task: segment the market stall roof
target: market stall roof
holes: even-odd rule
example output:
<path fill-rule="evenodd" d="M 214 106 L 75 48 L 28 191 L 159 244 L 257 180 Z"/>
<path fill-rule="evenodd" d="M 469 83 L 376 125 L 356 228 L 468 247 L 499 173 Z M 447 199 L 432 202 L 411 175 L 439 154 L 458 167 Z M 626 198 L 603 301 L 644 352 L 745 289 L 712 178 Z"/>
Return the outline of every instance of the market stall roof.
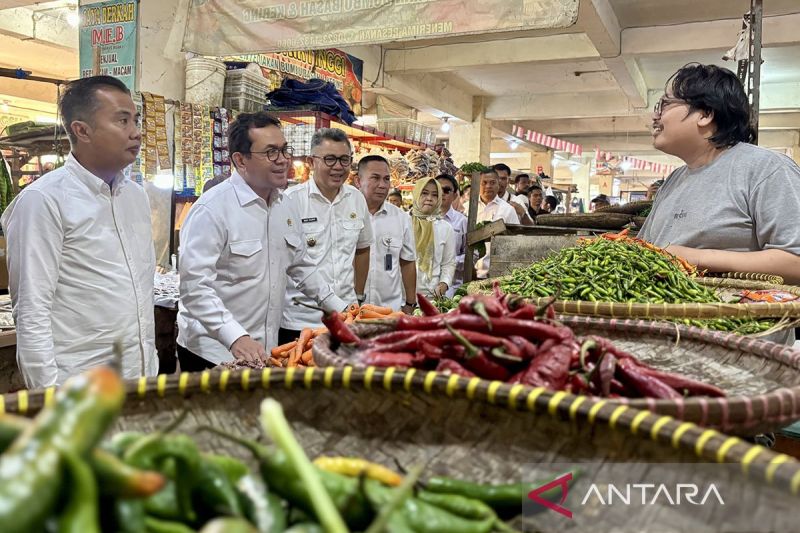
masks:
<path fill-rule="evenodd" d="M 0 148 L 11 149 L 23 149 L 35 155 L 54 152 L 54 145 L 57 141 L 65 151 L 69 151 L 69 141 L 66 135 L 65 131 L 61 125 L 48 125 L 34 128 L 15 135 L 0 137 Z"/>

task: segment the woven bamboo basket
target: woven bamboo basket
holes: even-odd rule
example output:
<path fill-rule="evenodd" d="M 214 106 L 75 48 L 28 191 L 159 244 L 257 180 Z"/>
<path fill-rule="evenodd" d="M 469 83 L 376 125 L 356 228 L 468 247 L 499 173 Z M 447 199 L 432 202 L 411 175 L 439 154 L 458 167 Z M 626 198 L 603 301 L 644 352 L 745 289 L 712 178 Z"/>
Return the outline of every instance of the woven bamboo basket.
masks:
<path fill-rule="evenodd" d="M 680 400 L 626 399 L 614 401 L 686 421 L 740 435 L 752 435 L 781 428 L 800 418 L 800 351 L 788 346 L 741 336 L 662 322 L 623 320 L 609 320 L 575 316 L 561 316 L 560 320 L 573 329 L 578 336 L 599 335 L 610 339 L 615 345 L 657 368 L 682 374 L 720 387 L 729 395 L 725 398 L 690 397 Z M 316 339 L 313 347 L 315 360 L 320 365 L 364 367 L 355 348 L 342 346 L 333 351 L 327 334 Z M 393 323 L 381 324 L 355 324 L 354 329 L 363 339 L 394 329 Z"/>
<path fill-rule="evenodd" d="M 613 318 L 682 319 L 749 318 L 800 318 L 800 300 L 780 303 L 688 303 L 670 304 L 602 302 L 559 300 L 553 303 L 554 310 L 559 313 Z M 800 296 L 800 286 L 778 285 L 762 281 L 729 277 L 700 277 L 695 280 L 700 284 L 712 287 L 724 299 L 743 289 L 754 290 L 779 290 Z M 466 288 L 470 294 L 491 292 L 494 279 L 471 282 Z M 532 302 L 538 305 L 549 303 L 549 297 L 531 298 Z M 741 276 L 760 276 L 756 274 L 730 273 Z M 776 280 L 783 281 L 776 276 Z"/>
<path fill-rule="evenodd" d="M 521 465 L 534 474 L 555 464 L 596 461 L 660 464 L 671 480 L 705 481 L 696 463 L 732 463 L 730 483 L 756 487 L 775 530 L 790 531 L 792 514 L 781 510 L 796 507 L 800 478 L 800 464 L 791 458 L 716 431 L 621 405 L 535 389 L 423 372 L 330 367 L 326 368 L 218 371 L 147 378 L 127 382 L 128 396 L 116 429 L 152 431 L 163 427 L 185 410 L 189 412 L 180 430 L 197 438 L 201 448 L 247 458 L 240 448 L 206 432 L 195 432 L 196 427 L 209 424 L 232 434 L 256 438 L 260 433 L 257 421 L 260 401 L 267 395 L 279 401 L 309 457 L 321 454 L 355 455 L 390 466 L 425 464 L 425 476 L 442 474 L 485 482 L 520 480 Z M 4 410 L 31 415 L 53 398 L 53 389 L 33 392 L 24 391 L 3 397 Z M 684 531 L 698 531 L 727 517 L 721 512 L 702 523 L 685 516 L 672 523 L 652 523 L 653 528 L 675 527 Z M 547 513 L 542 513 L 526 531 L 547 529 Z M 598 531 L 609 530 L 615 525 L 597 517 Z"/>
<path fill-rule="evenodd" d="M 536 217 L 536 224 L 544 226 L 562 227 L 583 228 L 610 230 L 620 230 L 631 222 L 631 216 L 625 214 L 597 212 L 599 213 L 575 214 L 554 214 L 540 215 Z"/>
<path fill-rule="evenodd" d="M 652 207 L 653 203 L 652 201 L 635 201 L 637 202 L 632 202 L 622 205 L 617 205 L 599 209 L 594 212 L 596 213 L 617 213 L 631 215 L 637 215 L 647 209 Z"/>

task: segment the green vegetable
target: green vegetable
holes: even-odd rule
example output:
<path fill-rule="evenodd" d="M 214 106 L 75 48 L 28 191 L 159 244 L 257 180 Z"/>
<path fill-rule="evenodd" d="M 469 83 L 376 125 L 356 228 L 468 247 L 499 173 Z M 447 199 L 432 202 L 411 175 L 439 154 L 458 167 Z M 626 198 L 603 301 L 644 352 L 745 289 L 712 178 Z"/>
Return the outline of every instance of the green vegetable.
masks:
<path fill-rule="evenodd" d="M 121 533 L 140 533 L 146 530 L 144 503 L 140 500 L 131 500 L 119 499 L 114 501 L 113 505 L 114 509 L 114 519 L 116 523 L 117 531 Z"/>
<path fill-rule="evenodd" d="M 698 283 L 675 263 L 660 253 L 627 240 L 616 241 L 600 238 L 552 253 L 544 259 L 525 268 L 514 270 L 507 276 L 499 280 L 501 289 L 505 292 L 534 298 L 556 296 L 561 300 L 571 300 L 646 303 L 720 303 L 721 301 L 714 291 Z M 677 320 L 691 325 L 745 334 L 762 332 L 773 326 L 773 322 L 768 320 L 713 319 L 709 320 Z"/>
<path fill-rule="evenodd" d="M 100 533 L 97 483 L 91 469 L 81 458 L 71 451 L 65 451 L 63 457 L 68 474 L 64 492 L 68 495 L 68 502 L 66 507 L 59 519 L 59 533 Z"/>
<path fill-rule="evenodd" d="M 271 437 L 286 455 L 294 475 L 302 481 L 308 493 L 314 511 L 319 521 L 327 533 L 347 533 L 348 529 L 320 478 L 319 472 L 308 459 L 299 443 L 296 439 L 284 415 L 280 403 L 271 398 L 266 398 L 261 405 L 261 424 L 265 433 Z"/>
<path fill-rule="evenodd" d="M 256 527 L 259 533 L 281 533 L 287 528 L 287 513 L 281 498 L 267 490 L 263 480 L 255 476 L 248 474 L 240 479 L 237 484 L 237 489 L 241 497 L 246 516 Z"/>
<path fill-rule="evenodd" d="M 460 172 L 466 175 L 470 175 L 475 172 L 480 172 L 490 169 L 486 166 L 479 162 L 471 162 L 463 164 L 460 168 Z"/>
<path fill-rule="evenodd" d="M 257 533 L 257 531 L 252 524 L 241 518 L 224 517 L 213 520 L 207 523 L 200 531 L 200 533 Z"/>
<path fill-rule="evenodd" d="M 196 533 L 195 530 L 178 521 L 161 520 L 149 516 L 145 518 L 146 533 Z"/>

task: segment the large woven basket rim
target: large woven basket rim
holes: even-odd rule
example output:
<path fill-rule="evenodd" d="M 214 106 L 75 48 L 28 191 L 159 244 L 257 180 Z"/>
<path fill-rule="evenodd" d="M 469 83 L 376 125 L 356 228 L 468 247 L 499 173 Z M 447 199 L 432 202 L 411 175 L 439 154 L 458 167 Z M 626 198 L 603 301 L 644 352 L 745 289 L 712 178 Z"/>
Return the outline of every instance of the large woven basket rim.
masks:
<path fill-rule="evenodd" d="M 676 318 L 699 319 L 732 318 L 800 318 L 800 301 L 779 303 L 689 303 L 673 304 L 604 302 L 604 301 L 557 300 L 553 304 L 554 310 L 560 313 L 619 318 Z M 697 278 L 698 283 L 712 287 L 760 290 L 781 290 L 800 296 L 800 287 L 787 285 L 777 285 L 761 281 L 714 277 L 716 278 Z M 470 292 L 489 292 L 494 281 L 507 278 L 503 277 L 473 282 L 467 287 Z M 550 297 L 531 298 L 531 301 L 539 305 L 549 302 Z"/>
<path fill-rule="evenodd" d="M 388 394 L 419 394 L 444 402 L 454 397 L 517 411 L 523 416 L 545 416 L 558 423 L 583 423 L 606 426 L 615 431 L 637 438 L 649 437 L 659 443 L 692 452 L 702 461 L 739 464 L 746 475 L 797 495 L 800 491 L 800 462 L 789 456 L 777 453 L 718 431 L 614 402 L 524 386 L 424 371 L 369 367 L 359 370 L 349 366 L 342 367 L 241 370 L 219 369 L 126 381 L 127 401 L 148 398 L 166 402 L 180 401 L 193 394 L 221 395 L 279 388 L 303 390 L 346 388 L 384 391 Z M 54 400 L 55 388 L 22 392 L 0 396 L 0 411 L 31 415 Z"/>
<path fill-rule="evenodd" d="M 662 414 L 668 414 L 677 418 L 742 434 L 757 433 L 758 428 L 767 425 L 773 429 L 800 419 L 800 386 L 789 388 L 780 388 L 755 396 L 730 396 L 722 398 L 691 397 L 675 400 L 635 399 L 607 400 L 611 403 L 625 405 Z M 733 350 L 737 350 L 778 363 L 794 370 L 800 372 L 800 351 L 790 346 L 739 335 L 666 322 L 624 319 L 608 319 L 580 316 L 558 316 L 559 320 L 569 326 L 586 326 L 606 331 L 632 333 L 679 340 L 688 340 L 716 345 Z M 348 357 L 344 357 L 329 349 L 330 337 L 326 334 L 319 337 L 314 346 L 314 355 L 319 364 L 340 367 L 348 366 L 363 367 Z M 360 336 L 375 327 L 356 323 L 353 329 Z M 384 327 L 388 330 L 394 326 L 390 321 Z"/>

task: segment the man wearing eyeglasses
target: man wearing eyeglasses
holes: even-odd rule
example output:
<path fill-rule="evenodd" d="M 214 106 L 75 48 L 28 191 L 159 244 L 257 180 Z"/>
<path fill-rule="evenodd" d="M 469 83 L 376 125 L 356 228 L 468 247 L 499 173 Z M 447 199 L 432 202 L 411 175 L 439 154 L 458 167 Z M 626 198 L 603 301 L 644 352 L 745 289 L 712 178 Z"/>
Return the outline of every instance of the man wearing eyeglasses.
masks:
<path fill-rule="evenodd" d="M 794 218 L 800 210 L 800 167 L 786 156 L 754 145 L 748 98 L 741 83 L 732 71 L 712 65 L 689 64 L 682 68 L 668 81 L 664 97 L 656 104 L 652 121 L 653 142 L 657 149 L 680 158 L 687 164 L 671 174 L 658 192 L 651 212 L 639 236 L 660 246 L 705 270 L 716 272 L 736 271 L 776 274 L 793 284 L 800 283 L 800 227 Z"/>
<path fill-rule="evenodd" d="M 245 366 L 262 366 L 268 363 L 268 349 L 277 345 L 288 276 L 299 290 L 312 296 L 308 301 L 330 310 L 341 310 L 345 305 L 305 258 L 305 242 L 301 233 L 301 217 L 281 190 L 287 186 L 287 175 L 293 152 L 287 144 L 277 119 L 263 112 L 240 114 L 229 129 L 229 145 L 235 169 L 230 178 L 202 195 L 190 211 L 180 233 L 180 288 L 178 354 L 182 371 L 197 371 L 235 360 Z"/>
<path fill-rule="evenodd" d="M 442 174 L 436 177 L 440 184 L 442 192 L 442 203 L 441 212 L 443 219 L 449 223 L 453 229 L 456 242 L 456 269 L 452 286 L 448 290 L 447 295 L 452 297 L 463 282 L 464 258 L 465 260 L 467 229 L 467 217 L 463 214 L 455 210 L 452 206 L 456 198 L 459 197 L 459 191 L 455 177 L 448 174 Z"/>
<path fill-rule="evenodd" d="M 370 247 L 373 237 L 370 216 L 365 199 L 358 189 L 345 183 L 349 176 L 352 159 L 352 148 L 348 137 L 341 129 L 323 128 L 314 133 L 311 143 L 311 161 L 313 169 L 313 178 L 288 190 L 286 195 L 301 214 L 300 227 L 306 247 L 307 260 L 315 265 L 325 282 L 333 286 L 336 296 L 347 304 L 365 301 L 365 287 L 370 265 Z M 306 304 L 313 304 L 291 280 L 287 288 L 286 301 L 280 333 L 280 342 L 289 342 L 295 339 L 303 328 L 321 326 L 322 312 L 301 305 L 295 305 L 294 299 Z"/>

